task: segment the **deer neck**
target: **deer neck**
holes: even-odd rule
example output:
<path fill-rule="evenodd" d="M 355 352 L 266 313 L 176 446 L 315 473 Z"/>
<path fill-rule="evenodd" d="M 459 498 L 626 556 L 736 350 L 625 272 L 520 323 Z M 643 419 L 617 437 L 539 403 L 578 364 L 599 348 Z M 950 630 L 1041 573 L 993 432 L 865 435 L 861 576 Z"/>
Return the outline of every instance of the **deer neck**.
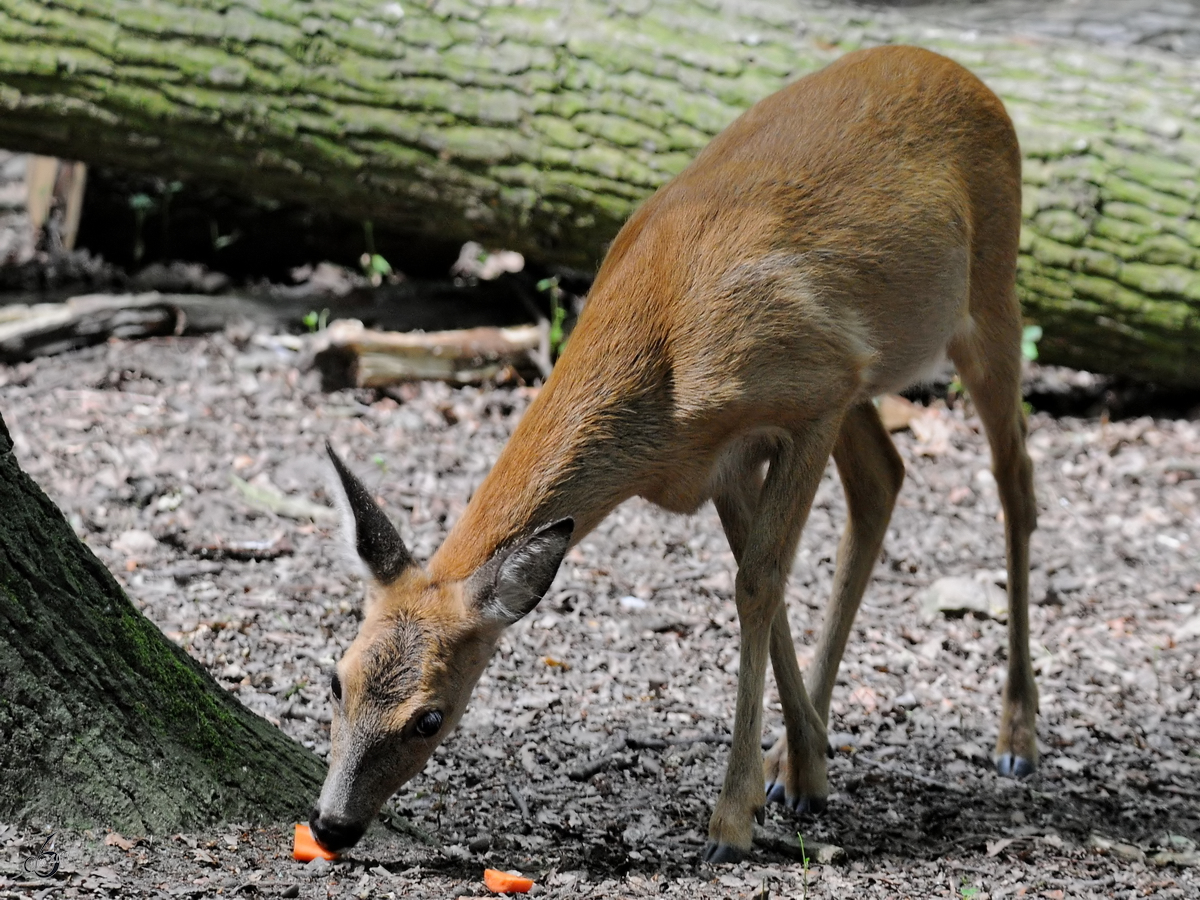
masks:
<path fill-rule="evenodd" d="M 622 502 L 640 492 L 654 470 L 653 456 L 663 444 L 660 432 L 668 418 L 662 366 L 611 331 L 600 353 L 572 354 L 568 351 L 520 422 L 496 463 L 429 564 L 434 579 L 463 579 L 489 559 L 502 544 L 566 517 L 575 519 L 574 544 Z M 596 346 L 580 339 L 586 323 L 582 321 L 572 340 L 579 346 Z"/>

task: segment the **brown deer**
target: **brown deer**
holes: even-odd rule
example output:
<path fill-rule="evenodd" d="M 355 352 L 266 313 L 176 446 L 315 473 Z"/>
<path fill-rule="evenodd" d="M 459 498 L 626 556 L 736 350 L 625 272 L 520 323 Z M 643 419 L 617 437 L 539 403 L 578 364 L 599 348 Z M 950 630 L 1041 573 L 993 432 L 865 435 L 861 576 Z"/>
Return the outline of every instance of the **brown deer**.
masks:
<path fill-rule="evenodd" d="M 457 721 L 502 631 L 532 610 L 549 588 L 565 552 L 623 501 L 637 494 L 674 512 L 691 512 L 712 498 L 738 564 L 735 590 L 740 626 L 740 659 L 731 751 L 723 785 L 709 824 L 708 862 L 737 861 L 751 848 L 752 823 L 768 799 L 816 812 L 827 802 L 826 721 L 839 661 L 903 479 L 903 466 L 871 399 L 923 380 L 949 355 L 987 431 L 1003 510 L 1008 553 L 1009 669 L 994 760 L 1001 774 L 1023 776 L 1036 766 L 1036 691 L 1028 647 L 1028 547 L 1037 514 L 1019 390 L 1022 320 L 1015 293 L 1020 207 L 1020 154 L 1012 125 L 999 99 L 959 64 L 919 48 L 889 47 L 856 52 L 759 102 L 714 139 L 693 163 L 643 205 L 615 238 L 566 350 L 462 516 L 424 569 L 410 557 L 394 527 L 334 454 L 353 517 L 357 547 L 368 572 L 363 626 L 333 675 L 332 759 L 310 826 L 329 850 L 352 846 L 389 796 L 419 771 Z M 815 490 L 832 453 L 846 494 L 849 520 L 838 550 L 833 594 L 806 693 L 783 602 L 784 586 Z M 787 733 L 762 759 L 762 700 L 768 655 L 778 684 Z"/>

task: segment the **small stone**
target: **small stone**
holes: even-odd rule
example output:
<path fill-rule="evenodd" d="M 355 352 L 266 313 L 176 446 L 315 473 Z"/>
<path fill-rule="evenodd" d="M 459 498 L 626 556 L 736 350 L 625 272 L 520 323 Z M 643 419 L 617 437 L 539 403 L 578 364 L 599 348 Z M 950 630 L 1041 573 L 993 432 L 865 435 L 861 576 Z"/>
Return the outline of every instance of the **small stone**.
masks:
<path fill-rule="evenodd" d="M 1150 857 L 1149 862 L 1157 866 L 1174 865 L 1184 867 L 1200 867 L 1200 852 L 1180 852 L 1163 850 Z"/>
<path fill-rule="evenodd" d="M 143 556 L 153 552 L 158 545 L 157 539 L 148 531 L 135 529 L 123 532 L 110 545 L 112 549 L 123 553 L 127 556 Z"/>
<path fill-rule="evenodd" d="M 1004 590 L 992 583 L 962 576 L 949 576 L 937 580 L 915 596 L 926 622 L 935 620 L 939 614 L 951 617 L 957 617 L 970 613 L 979 617 L 1002 619 L 1007 616 L 1007 596 Z"/>
<path fill-rule="evenodd" d="M 1174 640 L 1179 643 L 1195 638 L 1200 637 L 1200 614 L 1191 617 L 1184 622 L 1176 631 L 1174 635 Z"/>
<path fill-rule="evenodd" d="M 851 752 L 862 747 L 862 739 L 857 735 L 847 732 L 833 732 L 828 735 L 828 742 L 830 747 L 836 752 Z"/>
<path fill-rule="evenodd" d="M 328 873 L 331 867 L 330 862 L 322 857 L 317 857 L 306 864 L 305 868 L 308 874 L 316 876 L 322 876 Z"/>
<path fill-rule="evenodd" d="M 1047 762 L 1047 764 L 1058 768 L 1070 774 L 1077 774 L 1083 771 L 1085 767 L 1083 763 L 1065 756 L 1053 756 Z"/>
<path fill-rule="evenodd" d="M 1145 862 L 1145 853 L 1137 846 L 1122 842 L 1114 842 L 1111 852 L 1117 857 L 1127 861 Z"/>
<path fill-rule="evenodd" d="M 468 842 L 468 849 L 475 853 L 481 853 L 485 852 L 490 848 L 492 841 L 491 836 L 487 834 L 481 834 Z"/>
<path fill-rule="evenodd" d="M 968 760 L 978 762 L 986 759 L 986 752 L 976 744 L 964 742 L 958 745 L 954 749 L 956 754 L 961 757 Z"/>
<path fill-rule="evenodd" d="M 829 844 L 818 844 L 811 848 L 814 852 L 810 857 L 818 863 L 824 865 L 839 863 L 844 861 L 846 857 L 845 850 L 840 846 Z"/>

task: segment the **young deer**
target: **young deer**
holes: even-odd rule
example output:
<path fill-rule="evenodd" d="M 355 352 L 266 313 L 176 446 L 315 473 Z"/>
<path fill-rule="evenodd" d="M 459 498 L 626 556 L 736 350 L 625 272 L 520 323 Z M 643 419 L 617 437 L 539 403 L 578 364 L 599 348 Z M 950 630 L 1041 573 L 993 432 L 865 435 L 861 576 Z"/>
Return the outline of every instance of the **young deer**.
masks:
<path fill-rule="evenodd" d="M 386 799 L 418 771 L 456 722 L 502 631 L 530 611 L 549 588 L 566 550 L 626 499 L 638 494 L 674 512 L 691 512 L 712 498 L 738 564 L 735 587 L 741 650 L 731 754 L 703 857 L 710 862 L 734 861 L 750 850 L 753 820 L 768 799 L 816 812 L 827 802 L 826 721 L 838 664 L 903 478 L 903 467 L 871 400 L 919 381 L 950 356 L 987 430 L 1003 510 L 1008 552 L 1009 669 L 995 759 L 1001 773 L 1020 777 L 1034 769 L 1037 695 L 1027 646 L 1028 541 L 1035 524 L 1035 502 L 1019 392 L 1021 319 L 1014 287 L 1020 217 L 1020 158 L 1014 130 L 1000 101 L 968 71 L 946 58 L 916 48 L 890 47 L 856 52 L 759 102 L 718 136 L 688 168 L 646 202 L 623 228 L 606 257 L 567 349 L 492 469 L 426 569 L 412 560 L 389 520 L 335 455 L 368 575 L 363 626 L 334 674 L 331 768 L 310 823 L 320 843 L 333 850 L 353 845 Z M 815 490 L 832 453 L 845 490 L 850 518 L 838 550 L 833 596 L 806 694 L 783 602 L 784 585 Z M 761 710 L 768 654 L 778 683 L 787 732 L 763 760 Z"/>

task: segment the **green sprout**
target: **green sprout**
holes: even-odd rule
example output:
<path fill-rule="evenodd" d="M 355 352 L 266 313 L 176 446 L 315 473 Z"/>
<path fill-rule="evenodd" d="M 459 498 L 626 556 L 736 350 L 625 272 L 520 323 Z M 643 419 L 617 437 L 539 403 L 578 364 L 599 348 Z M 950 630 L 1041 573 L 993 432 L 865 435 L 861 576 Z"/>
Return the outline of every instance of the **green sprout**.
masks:
<path fill-rule="evenodd" d="M 393 269 L 386 259 L 381 255 L 376 253 L 370 255 L 365 265 L 368 274 L 372 276 L 377 275 L 381 277 L 389 276 L 393 273 Z"/>
<path fill-rule="evenodd" d="M 330 311 L 327 307 L 318 312 L 314 310 L 308 312 L 302 318 L 302 323 L 307 327 L 310 332 L 316 332 L 323 331 L 327 327 Z"/>
<path fill-rule="evenodd" d="M 285 692 L 284 699 L 288 700 L 290 699 L 301 691 L 307 686 L 308 682 L 307 680 L 301 680 L 301 681 L 294 683 L 292 687 Z"/>
<path fill-rule="evenodd" d="M 802 833 L 797 833 L 801 851 L 803 874 L 803 891 L 802 900 L 807 900 L 809 892 L 809 873 L 810 859 L 806 852 L 804 839 Z"/>
<path fill-rule="evenodd" d="M 210 236 L 212 245 L 214 252 L 218 252 L 233 244 L 241 238 L 241 231 L 235 228 L 230 234 L 224 235 L 220 234 L 218 223 L 215 219 L 210 219 Z"/>
<path fill-rule="evenodd" d="M 373 224 L 371 220 L 364 220 L 363 224 L 365 249 L 360 258 L 360 264 L 364 273 L 372 285 L 378 287 L 385 278 L 390 278 L 393 274 L 393 269 L 386 259 L 376 251 L 373 230 Z"/>
<path fill-rule="evenodd" d="M 182 191 L 184 186 L 182 182 L 175 180 L 164 184 L 160 182 L 161 212 L 162 253 L 164 257 L 170 258 L 170 208 L 172 196 Z"/>
<path fill-rule="evenodd" d="M 547 293 L 550 301 L 551 315 L 549 334 L 549 340 L 552 357 L 556 358 L 561 354 L 565 341 L 563 325 L 566 315 L 566 310 L 562 303 L 563 292 L 559 284 L 558 276 L 553 276 L 539 281 L 536 286 L 539 292 Z"/>
<path fill-rule="evenodd" d="M 1043 335 L 1043 329 L 1037 325 L 1029 325 L 1024 327 L 1022 334 L 1021 348 L 1023 357 L 1029 361 L 1036 361 L 1039 355 L 1038 344 Z"/>
<path fill-rule="evenodd" d="M 134 214 L 135 220 L 135 233 L 133 251 L 133 258 L 135 263 L 140 262 L 145 253 L 144 226 L 146 218 L 157 206 L 156 201 L 146 193 L 137 193 L 129 196 L 128 203 Z"/>

